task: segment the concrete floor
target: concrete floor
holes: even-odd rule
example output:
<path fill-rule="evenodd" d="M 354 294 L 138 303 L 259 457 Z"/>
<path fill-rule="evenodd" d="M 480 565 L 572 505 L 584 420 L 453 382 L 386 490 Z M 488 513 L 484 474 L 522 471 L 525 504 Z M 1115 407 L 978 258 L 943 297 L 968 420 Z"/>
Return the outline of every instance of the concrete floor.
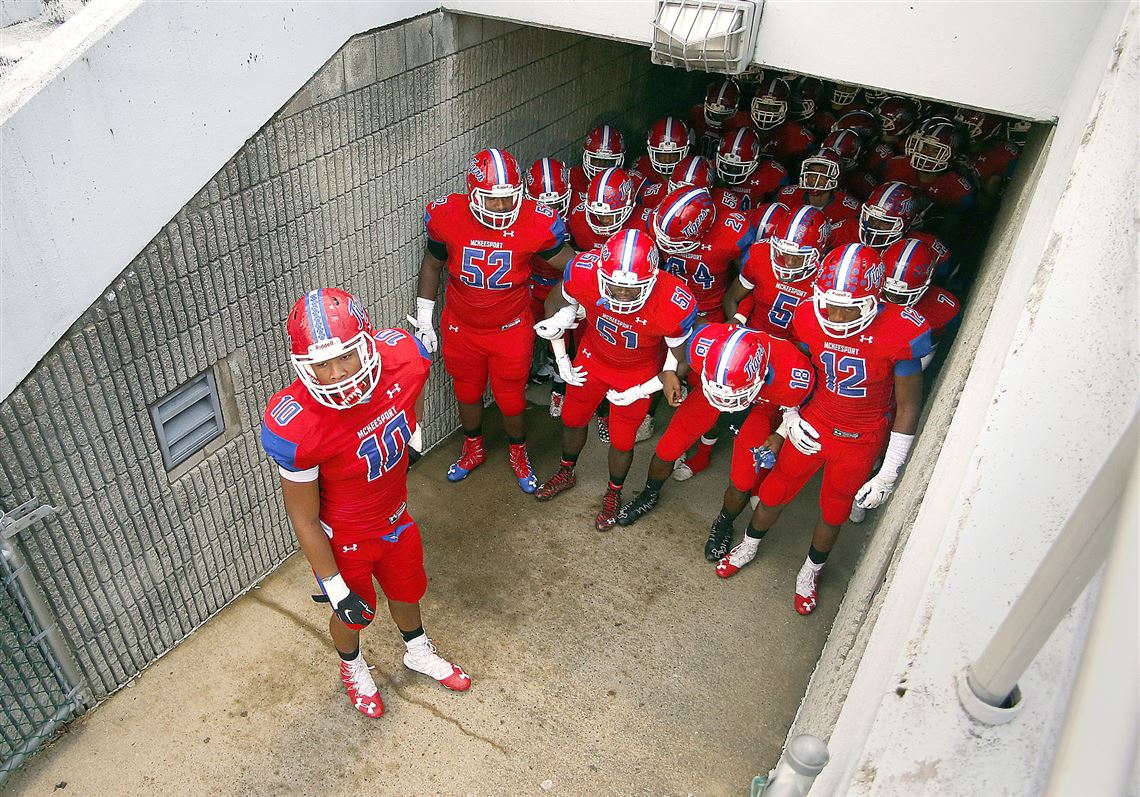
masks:
<path fill-rule="evenodd" d="M 760 559 L 728 582 L 719 580 L 701 553 L 727 479 L 727 450 L 718 450 L 712 469 L 683 484 L 670 481 L 657 512 L 634 527 L 599 535 L 591 524 L 605 482 L 604 449 L 593 434 L 581 461 L 579 487 L 546 505 L 520 493 L 510 477 L 496 414 L 487 420 L 490 460 L 463 483 L 451 485 L 442 477 L 460 444 L 449 438 L 419 464 L 410 477 L 412 511 L 423 529 L 430 583 L 424 603 L 425 626 L 444 653 L 461 663 L 475 680 L 469 693 L 455 694 L 401 667 L 401 639 L 380 616 L 362 643 L 387 708 L 384 717 L 370 721 L 352 709 L 343 691 L 327 630 L 327 610 L 308 600 L 313 581 L 303 558 L 296 554 L 258 588 L 227 609 L 30 761 L 7 785 L 12 795 L 314 795 L 640 795 L 744 795 L 752 777 L 773 765 L 830 627 L 862 542 L 857 528 L 847 530 L 821 581 L 820 610 L 802 618 L 792 608 L 793 579 L 806 554 L 819 483 L 813 482 L 762 544 Z M 541 405 L 528 410 L 538 477 L 549 476 L 557 462 L 559 428 Z M 639 444 L 629 487 L 642 485 L 652 443 Z"/>

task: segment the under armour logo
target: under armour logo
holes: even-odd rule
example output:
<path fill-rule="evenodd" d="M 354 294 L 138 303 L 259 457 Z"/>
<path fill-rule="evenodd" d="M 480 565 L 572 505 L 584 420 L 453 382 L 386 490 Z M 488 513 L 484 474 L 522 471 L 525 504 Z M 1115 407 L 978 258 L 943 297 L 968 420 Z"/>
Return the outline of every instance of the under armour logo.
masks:
<path fill-rule="evenodd" d="M 503 236 L 506 237 L 514 237 L 515 233 L 515 231 L 511 230 L 504 230 L 503 232 Z"/>
<path fill-rule="evenodd" d="M 634 319 L 635 323 L 643 325 L 647 325 L 647 320 L 639 317 L 638 317 Z"/>
<path fill-rule="evenodd" d="M 453 332 L 458 332 L 460 331 L 459 327 L 453 325 L 449 325 L 449 330 Z"/>
<path fill-rule="evenodd" d="M 865 343 L 869 343 L 867 344 L 873 343 L 873 335 L 860 335 L 860 342 Z"/>
<path fill-rule="evenodd" d="M 371 712 L 375 710 L 376 706 L 375 702 L 369 699 L 362 697 L 356 697 L 355 706 L 358 710 Z"/>
<path fill-rule="evenodd" d="M 711 251 L 713 247 L 711 246 L 713 245 L 705 244 L 700 244 L 699 249 L 703 251 Z"/>
<path fill-rule="evenodd" d="M 401 391 L 401 386 L 397 383 L 391 388 L 386 391 L 388 398 L 392 398 Z"/>
<path fill-rule="evenodd" d="M 358 548 L 358 544 L 354 544 L 350 546 L 342 546 L 342 552 L 345 553 L 356 551 Z"/>

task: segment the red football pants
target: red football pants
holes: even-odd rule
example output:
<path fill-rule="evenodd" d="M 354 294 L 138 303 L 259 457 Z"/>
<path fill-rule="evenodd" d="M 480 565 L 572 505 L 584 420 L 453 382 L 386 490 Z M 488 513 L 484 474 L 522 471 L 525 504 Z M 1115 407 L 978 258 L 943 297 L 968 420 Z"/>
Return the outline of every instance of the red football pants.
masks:
<path fill-rule="evenodd" d="M 583 345 L 574 360 L 574 365 L 582 367 L 587 373 L 586 383 L 581 386 L 567 385 L 562 414 L 563 423 L 569 428 L 580 428 L 586 426 L 609 389 L 623 391 L 648 381 L 660 372 L 660 364 L 652 361 L 634 366 L 627 365 L 619 366 L 604 362 Z M 626 406 L 610 405 L 609 418 L 609 430 L 611 445 L 621 451 L 633 450 L 637 429 L 646 416 L 650 407 L 651 399 L 643 399 Z"/>
<path fill-rule="evenodd" d="M 526 406 L 525 390 L 529 376 L 535 337 L 532 320 L 527 313 L 502 329 L 489 330 L 472 327 L 462 322 L 445 307 L 441 321 L 441 345 L 445 369 L 451 375 L 457 400 L 462 404 L 481 404 L 489 380 L 494 398 L 504 416 L 515 416 L 523 413 Z"/>

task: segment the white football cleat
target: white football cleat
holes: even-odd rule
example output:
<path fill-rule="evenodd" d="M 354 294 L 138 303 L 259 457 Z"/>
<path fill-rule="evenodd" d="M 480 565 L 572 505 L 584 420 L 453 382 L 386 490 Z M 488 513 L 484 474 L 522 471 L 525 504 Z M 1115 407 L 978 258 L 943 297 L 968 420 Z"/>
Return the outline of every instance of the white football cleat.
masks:
<path fill-rule="evenodd" d="M 796 584 L 796 589 L 794 597 L 794 606 L 797 612 L 802 615 L 807 615 L 813 612 L 817 605 L 817 588 L 820 570 L 811 567 L 806 561 L 797 575 Z"/>
<path fill-rule="evenodd" d="M 350 699 L 357 710 L 371 718 L 379 718 L 384 712 L 384 707 L 376 685 L 371 675 L 369 666 L 360 653 L 356 659 L 350 662 L 342 660 L 340 664 L 340 673 Z"/>
<path fill-rule="evenodd" d="M 848 521 L 854 524 L 858 524 L 864 521 L 866 516 L 866 510 L 856 502 L 853 502 Z"/>
<path fill-rule="evenodd" d="M 652 416 L 647 415 L 640 424 L 635 435 L 635 443 L 639 443 L 650 439 L 654 433 L 654 421 Z"/>
<path fill-rule="evenodd" d="M 453 691 L 467 691 L 471 685 L 471 679 L 460 667 L 439 656 L 432 640 L 425 635 L 421 635 L 407 644 L 407 648 L 402 661 L 407 668 L 428 676 L 438 681 L 445 687 Z"/>
<path fill-rule="evenodd" d="M 692 469 L 686 464 L 686 455 L 682 454 L 674 464 L 672 476 L 677 481 L 684 481 L 689 479 L 694 475 Z"/>

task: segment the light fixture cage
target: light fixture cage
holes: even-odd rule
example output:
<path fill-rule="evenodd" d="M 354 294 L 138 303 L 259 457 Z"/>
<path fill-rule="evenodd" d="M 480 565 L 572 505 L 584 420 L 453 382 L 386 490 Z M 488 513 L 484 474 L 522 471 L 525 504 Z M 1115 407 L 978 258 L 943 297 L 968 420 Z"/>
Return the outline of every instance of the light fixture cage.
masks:
<path fill-rule="evenodd" d="M 653 27 L 651 58 L 654 63 L 673 67 L 738 76 L 750 66 L 754 53 L 764 0 L 659 0 Z"/>

